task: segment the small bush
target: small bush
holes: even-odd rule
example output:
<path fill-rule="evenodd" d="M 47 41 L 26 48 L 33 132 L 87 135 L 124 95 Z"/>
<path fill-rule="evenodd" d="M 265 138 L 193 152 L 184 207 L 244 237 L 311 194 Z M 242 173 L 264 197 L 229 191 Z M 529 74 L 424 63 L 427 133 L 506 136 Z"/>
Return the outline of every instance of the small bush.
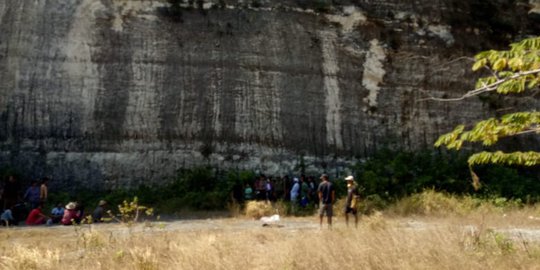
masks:
<path fill-rule="evenodd" d="M 437 192 L 432 189 L 428 189 L 421 193 L 415 194 L 401 199 L 389 207 L 388 211 L 392 213 L 405 216 L 410 215 L 430 215 L 435 216 L 458 215 L 465 215 L 480 209 L 484 212 L 501 212 L 522 207 L 523 205 L 520 200 L 509 200 L 505 198 L 498 197 L 490 198 L 477 198 L 470 196 L 461 196 L 451 195 L 441 192 Z"/>
<path fill-rule="evenodd" d="M 122 204 L 118 205 L 118 217 L 112 214 L 112 211 L 109 210 L 108 212 L 112 218 L 121 223 L 127 226 L 130 226 L 138 222 L 140 217 L 145 217 L 143 216 L 149 217 L 153 215 L 153 209 L 139 204 L 138 198 L 134 197 L 132 201 L 123 200 Z"/>
<path fill-rule="evenodd" d="M 374 195 L 369 195 L 364 198 L 365 199 L 360 199 L 358 211 L 363 214 L 369 215 L 382 210 L 388 207 L 389 203 L 387 200 L 385 200 L 378 195 L 376 194 L 372 194 Z"/>
<path fill-rule="evenodd" d="M 398 201 L 393 207 L 393 211 L 402 215 L 442 215 L 459 212 L 460 204 L 458 199 L 452 196 L 430 190 L 426 190 L 424 192 L 406 197 Z"/>
<path fill-rule="evenodd" d="M 273 206 L 276 210 L 277 214 L 284 216 L 286 216 L 290 214 L 290 203 L 282 200 L 279 200 L 275 202 L 274 201 Z"/>
<path fill-rule="evenodd" d="M 259 219 L 264 216 L 270 216 L 278 213 L 277 212 L 276 209 L 269 203 L 267 203 L 263 201 L 248 201 L 246 205 L 245 210 L 245 216 L 250 217 L 255 219 Z"/>

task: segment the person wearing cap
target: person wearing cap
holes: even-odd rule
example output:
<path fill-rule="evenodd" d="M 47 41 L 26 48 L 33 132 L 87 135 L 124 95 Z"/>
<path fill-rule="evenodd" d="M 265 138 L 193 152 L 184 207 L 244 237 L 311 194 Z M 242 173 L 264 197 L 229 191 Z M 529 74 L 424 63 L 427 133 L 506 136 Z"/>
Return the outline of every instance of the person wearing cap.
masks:
<path fill-rule="evenodd" d="M 358 224 L 357 205 L 357 195 L 358 197 L 357 185 L 354 180 L 354 177 L 351 175 L 345 178 L 345 180 L 347 184 L 347 196 L 344 210 L 345 216 L 346 225 L 349 226 L 349 212 L 350 214 L 351 212 L 354 217 L 355 221 L 355 226 L 356 228 Z"/>
<path fill-rule="evenodd" d="M 322 228 L 323 217 L 326 213 L 328 226 L 331 227 L 332 223 L 333 209 L 333 204 L 335 200 L 335 192 L 334 187 L 328 178 L 328 175 L 322 174 L 320 178 L 323 181 L 318 185 L 319 208 L 319 217 L 320 225 Z"/>
<path fill-rule="evenodd" d="M 100 200 L 97 207 L 96 208 L 93 212 L 92 214 L 92 218 L 93 222 L 101 222 L 102 220 L 105 209 L 104 209 L 107 204 L 108 203 L 104 200 Z"/>

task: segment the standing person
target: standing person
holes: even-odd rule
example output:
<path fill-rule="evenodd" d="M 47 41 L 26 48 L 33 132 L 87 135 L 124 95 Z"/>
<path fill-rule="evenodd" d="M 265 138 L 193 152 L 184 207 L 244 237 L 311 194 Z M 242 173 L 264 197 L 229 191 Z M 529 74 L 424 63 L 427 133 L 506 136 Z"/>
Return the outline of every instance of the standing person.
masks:
<path fill-rule="evenodd" d="M 288 175 L 286 175 L 282 178 L 283 192 L 284 193 L 282 199 L 286 201 L 290 201 L 290 197 L 291 183 L 290 179 Z"/>
<path fill-rule="evenodd" d="M 333 184 L 329 180 L 327 174 L 322 174 L 320 178 L 322 182 L 318 185 L 319 209 L 319 215 L 320 227 L 322 227 L 323 219 L 324 214 L 326 213 L 328 225 L 331 229 L 332 222 L 333 208 L 332 206 L 335 200 L 335 192 Z"/>
<path fill-rule="evenodd" d="M 308 195 L 308 191 L 309 187 L 306 181 L 306 179 L 304 175 L 302 175 L 300 179 L 300 205 L 301 207 L 305 207 L 307 206 L 309 202 Z"/>
<path fill-rule="evenodd" d="M 268 178 L 267 179 L 265 185 L 265 191 L 266 195 L 265 196 L 267 204 L 269 202 L 275 201 L 274 200 L 274 193 L 273 189 L 274 187 L 272 182 L 272 178 L 270 177 Z"/>
<path fill-rule="evenodd" d="M 16 179 L 13 175 L 9 175 L 7 180 L 4 186 L 2 197 L 4 201 L 3 208 L 4 209 L 9 209 L 13 206 L 16 205 L 20 197 L 19 192 L 20 192 L 20 188 L 19 184 Z"/>
<path fill-rule="evenodd" d="M 290 195 L 291 209 L 292 213 L 295 214 L 298 202 L 298 198 L 300 191 L 300 186 L 299 179 L 296 177 L 293 178 L 293 183 L 292 187 L 290 191 Z"/>
<path fill-rule="evenodd" d="M 255 183 L 256 193 L 256 199 L 259 200 L 265 200 L 266 198 L 266 176 L 263 174 L 261 174 L 258 181 Z"/>
<path fill-rule="evenodd" d="M 313 176 L 309 176 L 308 179 L 308 196 L 309 202 L 315 205 L 318 205 L 317 187 Z"/>
<path fill-rule="evenodd" d="M 45 176 L 42 180 L 40 188 L 40 201 L 42 202 L 46 202 L 48 197 L 48 185 L 47 187 L 48 181 L 49 179 L 46 177 Z"/>
<path fill-rule="evenodd" d="M 24 195 L 24 200 L 30 203 L 31 210 L 37 208 L 40 203 L 40 188 L 38 185 L 38 181 L 35 180 L 31 182 L 31 186 L 27 189 Z"/>
<path fill-rule="evenodd" d="M 253 198 L 253 190 L 249 183 L 246 183 L 244 191 L 244 200 L 247 201 L 252 200 Z"/>
<path fill-rule="evenodd" d="M 274 200 L 278 200 L 283 199 L 284 195 L 284 190 L 283 179 L 280 177 L 276 177 L 273 183 L 274 183 Z"/>
<path fill-rule="evenodd" d="M 345 177 L 345 180 L 347 184 L 347 195 L 344 212 L 345 214 L 346 225 L 349 226 L 349 212 L 350 214 L 351 212 L 354 217 L 355 223 L 355 227 L 357 227 L 358 223 L 357 207 L 358 187 L 352 175 Z"/>

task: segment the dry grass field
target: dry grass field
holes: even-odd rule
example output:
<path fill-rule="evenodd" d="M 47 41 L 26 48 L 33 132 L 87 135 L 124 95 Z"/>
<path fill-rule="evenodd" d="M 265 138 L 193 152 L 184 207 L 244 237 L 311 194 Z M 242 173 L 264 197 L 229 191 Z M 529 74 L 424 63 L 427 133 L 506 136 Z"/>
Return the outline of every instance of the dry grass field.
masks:
<path fill-rule="evenodd" d="M 185 220 L 151 224 L 138 224 L 128 227 L 122 224 L 107 224 L 71 226 L 0 228 L 0 269 L 225 269 L 540 269 L 540 221 L 536 217 L 540 213 L 536 207 L 505 210 L 490 208 L 481 208 L 465 214 L 452 213 L 444 215 L 437 213 L 400 215 L 396 209 L 363 217 L 358 228 L 345 226 L 343 216 L 336 217 L 333 229 L 319 228 L 317 217 L 283 217 L 277 226 L 263 227 L 261 222 L 245 217 L 213 219 Z"/>

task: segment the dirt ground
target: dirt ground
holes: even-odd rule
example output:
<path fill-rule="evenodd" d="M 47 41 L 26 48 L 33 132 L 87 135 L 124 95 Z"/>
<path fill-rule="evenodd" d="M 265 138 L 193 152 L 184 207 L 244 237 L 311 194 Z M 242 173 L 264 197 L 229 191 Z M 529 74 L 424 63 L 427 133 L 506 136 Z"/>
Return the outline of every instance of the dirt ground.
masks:
<path fill-rule="evenodd" d="M 10 231 L 10 238 L 25 237 L 27 231 L 45 235 L 70 234 L 79 229 L 91 229 L 119 235 L 136 232 L 145 232 L 149 233 L 162 231 L 177 232 L 202 232 L 206 231 L 235 232 L 265 228 L 272 230 L 302 231 L 309 230 L 328 230 L 325 218 L 322 229 L 319 225 L 318 217 L 281 217 L 279 221 L 266 223 L 260 220 L 244 218 L 227 218 L 223 217 L 201 218 L 169 219 L 162 221 L 141 222 L 132 226 L 116 223 L 87 224 L 79 226 L 63 226 L 59 225 L 30 227 L 26 226 L 16 226 L 8 228 L 0 227 L 0 236 L 2 231 Z M 494 225 L 480 223 L 474 220 L 459 220 L 423 217 L 395 217 L 393 218 L 384 218 L 389 227 L 398 230 L 407 230 L 426 231 L 444 228 L 458 229 L 465 233 L 473 233 L 478 230 L 489 229 L 502 233 L 514 239 L 540 242 L 540 220 L 529 220 L 525 222 L 517 222 L 510 220 L 506 222 L 498 222 Z M 333 221 L 333 229 L 339 229 L 346 228 L 344 217 L 335 217 Z M 368 221 L 365 217 L 360 219 L 360 226 L 365 226 Z M 351 219 L 351 230 L 353 228 Z"/>

